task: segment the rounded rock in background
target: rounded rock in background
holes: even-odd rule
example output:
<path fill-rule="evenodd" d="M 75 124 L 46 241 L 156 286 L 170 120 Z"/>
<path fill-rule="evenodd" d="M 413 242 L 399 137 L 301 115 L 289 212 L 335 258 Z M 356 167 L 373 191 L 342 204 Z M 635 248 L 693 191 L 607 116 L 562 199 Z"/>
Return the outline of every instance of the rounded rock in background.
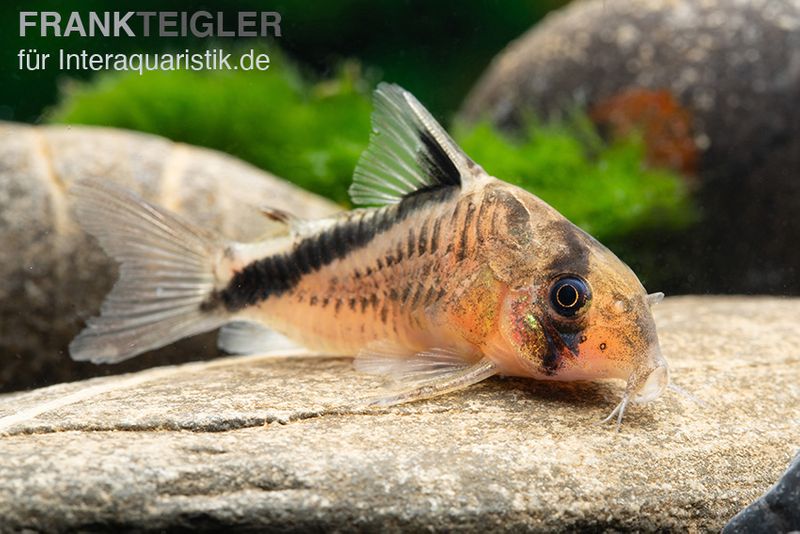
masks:
<path fill-rule="evenodd" d="M 675 3 L 652 0 L 592 0 L 575 2 L 550 16 L 500 53 L 466 100 L 461 116 L 472 121 L 486 117 L 505 130 L 516 130 L 530 110 L 547 119 L 581 106 L 601 125 L 625 132 L 626 123 L 638 123 L 648 144 L 648 159 L 684 173 L 693 185 L 702 220 L 671 246 L 685 259 L 672 281 L 671 291 L 800 293 L 800 164 L 800 1 L 683 0 Z"/>
<path fill-rule="evenodd" d="M 222 153 L 172 142 L 156 136 L 105 128 L 57 126 L 38 127 L 0 122 L 0 391 L 14 390 L 102 374 L 125 372 L 161 364 L 208 358 L 217 354 L 215 334 L 200 335 L 112 367 L 71 361 L 65 347 L 82 328 L 85 319 L 98 313 L 101 301 L 112 286 L 116 271 L 114 262 L 105 255 L 94 240 L 80 229 L 74 218 L 68 188 L 77 180 L 92 177 L 112 181 L 231 239 L 253 241 L 276 229 L 258 210 L 259 205 L 274 205 L 302 217 L 314 218 L 334 212 L 339 208 L 330 202 Z"/>

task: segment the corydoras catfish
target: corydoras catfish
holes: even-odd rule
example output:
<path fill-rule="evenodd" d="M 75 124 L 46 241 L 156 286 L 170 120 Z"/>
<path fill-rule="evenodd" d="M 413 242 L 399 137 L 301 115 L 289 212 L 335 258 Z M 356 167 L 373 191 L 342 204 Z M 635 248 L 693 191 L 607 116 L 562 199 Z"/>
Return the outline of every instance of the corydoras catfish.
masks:
<path fill-rule="evenodd" d="M 628 381 L 622 400 L 609 417 L 620 421 L 629 402 L 645 403 L 659 397 L 669 382 L 668 366 L 661 353 L 650 306 L 658 295 L 648 296 L 636 275 L 612 252 L 531 193 L 492 177 L 470 159 L 411 94 L 394 85 L 381 84 L 375 92 L 371 140 L 356 168 L 350 194 L 357 209 L 319 220 L 300 220 L 279 209 L 266 209 L 266 214 L 282 223 L 284 231 L 260 243 L 235 243 L 200 228 L 113 185 L 87 180 L 74 186 L 79 221 L 120 264 L 120 278 L 105 300 L 101 312 L 69 346 L 73 359 L 107 363 L 118 362 L 182 338 L 221 327 L 219 346 L 230 353 L 251 353 L 294 344 L 322 354 L 354 356 L 357 370 L 393 377 L 402 387 L 376 399 L 373 404 L 389 405 L 428 397 L 463 388 L 497 374 L 563 381 L 617 378 Z"/>

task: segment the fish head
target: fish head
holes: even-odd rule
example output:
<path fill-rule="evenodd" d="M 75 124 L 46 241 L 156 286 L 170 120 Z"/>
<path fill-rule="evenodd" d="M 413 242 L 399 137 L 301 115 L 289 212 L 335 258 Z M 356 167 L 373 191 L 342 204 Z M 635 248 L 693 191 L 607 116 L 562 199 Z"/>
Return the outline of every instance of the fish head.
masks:
<path fill-rule="evenodd" d="M 552 325 L 551 331 L 556 339 L 547 349 L 561 352 L 563 365 L 556 372 L 559 378 L 567 380 L 578 379 L 616 378 L 627 380 L 626 394 L 633 402 L 644 403 L 657 399 L 669 384 L 669 367 L 662 354 L 651 306 L 654 299 L 648 295 L 638 278 L 631 269 L 607 248 L 590 238 L 587 242 L 588 252 L 588 268 L 581 274 L 569 272 L 554 274 L 549 286 L 543 286 L 540 301 L 542 316 Z"/>
<path fill-rule="evenodd" d="M 541 236 L 528 250 L 532 253 L 528 259 L 518 258 L 521 276 L 511 281 L 501 309 L 498 348 L 511 373 L 553 380 L 589 380 L 605 378 L 619 378 L 627 381 L 626 396 L 634 402 L 649 402 L 662 394 L 669 382 L 669 368 L 661 352 L 655 324 L 650 308 L 656 297 L 649 296 L 633 271 L 607 248 L 547 206 L 542 224 L 531 229 L 531 234 Z M 544 210 L 539 203 L 528 209 Z"/>

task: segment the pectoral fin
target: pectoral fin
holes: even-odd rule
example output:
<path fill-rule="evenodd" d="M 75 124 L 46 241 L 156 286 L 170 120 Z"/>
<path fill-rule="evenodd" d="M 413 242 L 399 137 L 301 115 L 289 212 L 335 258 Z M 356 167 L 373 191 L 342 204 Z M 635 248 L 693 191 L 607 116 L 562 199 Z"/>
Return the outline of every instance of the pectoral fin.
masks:
<path fill-rule="evenodd" d="M 356 369 L 366 373 L 385 376 L 392 380 L 396 386 L 388 388 L 384 394 L 363 400 L 363 405 L 367 407 L 390 406 L 434 397 L 465 388 L 497 373 L 496 365 L 485 357 L 474 363 L 468 358 L 451 349 L 433 348 L 414 353 L 388 344 L 372 346 L 360 352 L 355 361 Z"/>

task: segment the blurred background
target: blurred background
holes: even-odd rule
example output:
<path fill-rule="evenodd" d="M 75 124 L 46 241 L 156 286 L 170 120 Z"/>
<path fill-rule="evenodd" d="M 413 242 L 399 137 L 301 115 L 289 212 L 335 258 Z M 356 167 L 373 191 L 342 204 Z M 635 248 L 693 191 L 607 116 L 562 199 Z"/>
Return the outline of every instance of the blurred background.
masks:
<path fill-rule="evenodd" d="M 398 83 L 415 94 L 451 132 L 468 154 L 494 176 L 530 189 L 611 248 L 637 272 L 648 290 L 672 294 L 693 293 L 800 294 L 800 177 L 800 7 L 797 2 L 737 1 L 552 0 L 502 1 L 347 0 L 313 3 L 298 0 L 207 2 L 84 2 L 5 2 L 0 8 L 3 81 L 0 87 L 0 120 L 37 124 L 80 124 L 109 126 L 153 133 L 173 140 L 223 151 L 348 207 L 347 190 L 353 168 L 369 137 L 370 91 L 382 80 Z M 173 38 L 20 38 L 18 29 L 19 11 L 59 11 L 65 18 L 70 11 L 223 11 L 232 21 L 238 11 L 278 11 L 282 16 L 282 37 L 269 40 Z M 17 53 L 21 48 L 99 52 L 199 52 L 212 47 L 234 52 L 255 48 L 272 56 L 268 72 L 229 71 L 118 73 L 61 72 L 54 68 L 26 73 L 17 68 Z"/>

